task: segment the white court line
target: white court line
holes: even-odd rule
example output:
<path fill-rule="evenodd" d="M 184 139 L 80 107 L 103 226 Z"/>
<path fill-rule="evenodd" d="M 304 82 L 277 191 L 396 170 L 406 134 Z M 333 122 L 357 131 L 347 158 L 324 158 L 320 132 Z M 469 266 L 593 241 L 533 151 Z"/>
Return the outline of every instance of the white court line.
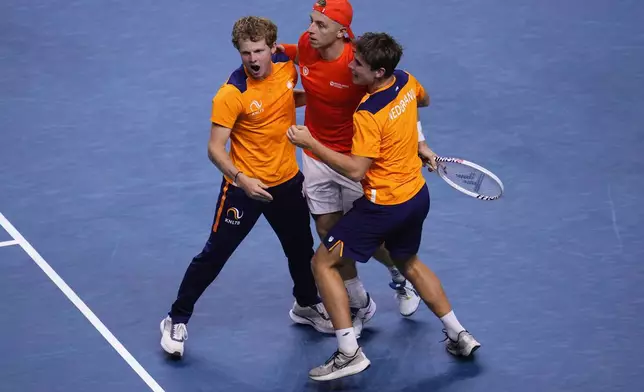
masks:
<path fill-rule="evenodd" d="M 0 247 L 12 246 L 13 245 L 18 245 L 18 241 L 14 240 L 9 240 L 11 241 L 6 241 L 0 242 Z"/>
<path fill-rule="evenodd" d="M 165 392 L 161 387 L 147 372 L 106 327 L 54 270 L 49 265 L 9 221 L 0 212 L 0 225 L 13 237 L 15 242 L 21 247 L 45 273 L 51 280 L 81 312 L 107 341 L 121 356 L 126 362 L 154 392 Z"/>

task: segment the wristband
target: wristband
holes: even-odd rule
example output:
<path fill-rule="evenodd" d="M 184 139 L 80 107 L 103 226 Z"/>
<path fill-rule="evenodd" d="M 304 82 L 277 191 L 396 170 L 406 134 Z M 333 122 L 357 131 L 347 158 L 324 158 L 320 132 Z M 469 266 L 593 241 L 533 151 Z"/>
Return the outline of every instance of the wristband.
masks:
<path fill-rule="evenodd" d="M 238 171 L 236 175 L 235 175 L 233 180 L 233 184 L 236 184 L 236 182 L 238 175 L 242 173 L 241 171 Z"/>
<path fill-rule="evenodd" d="M 424 135 L 422 131 L 422 125 L 420 119 L 417 123 L 418 137 L 418 142 L 422 142 L 426 140 L 425 139 Z"/>

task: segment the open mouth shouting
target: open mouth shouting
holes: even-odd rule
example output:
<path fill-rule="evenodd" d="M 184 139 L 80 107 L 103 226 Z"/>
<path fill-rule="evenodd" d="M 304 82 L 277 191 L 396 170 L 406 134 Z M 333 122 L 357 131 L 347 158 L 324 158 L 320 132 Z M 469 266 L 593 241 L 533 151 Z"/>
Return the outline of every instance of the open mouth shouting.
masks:
<path fill-rule="evenodd" d="M 261 68 L 259 64 L 251 64 L 249 67 L 249 68 L 251 72 L 254 76 L 258 76 L 261 70 Z"/>

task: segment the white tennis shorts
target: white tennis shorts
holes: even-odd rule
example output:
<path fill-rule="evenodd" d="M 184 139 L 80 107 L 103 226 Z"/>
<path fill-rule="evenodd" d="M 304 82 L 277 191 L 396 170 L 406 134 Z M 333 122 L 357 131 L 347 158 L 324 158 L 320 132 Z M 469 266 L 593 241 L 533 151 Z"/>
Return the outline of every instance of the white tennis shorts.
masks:
<path fill-rule="evenodd" d="M 363 189 L 360 182 L 355 182 L 347 178 L 336 172 L 326 164 L 310 157 L 306 154 L 302 154 L 302 171 L 305 177 L 303 186 L 309 209 L 312 214 L 319 215 L 337 212 L 341 212 L 345 213 L 352 208 L 353 202 L 363 195 Z"/>

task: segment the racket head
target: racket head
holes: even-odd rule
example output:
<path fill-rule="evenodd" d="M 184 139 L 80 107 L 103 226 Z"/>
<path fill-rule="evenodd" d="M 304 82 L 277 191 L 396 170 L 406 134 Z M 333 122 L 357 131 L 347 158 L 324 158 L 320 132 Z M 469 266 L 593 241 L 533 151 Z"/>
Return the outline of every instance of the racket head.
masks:
<path fill-rule="evenodd" d="M 501 180 L 493 173 L 489 170 L 475 163 L 460 158 L 450 157 L 436 157 L 437 169 L 437 173 L 444 181 L 457 190 L 474 198 L 481 200 L 490 201 L 499 199 L 504 194 L 504 186 Z"/>

